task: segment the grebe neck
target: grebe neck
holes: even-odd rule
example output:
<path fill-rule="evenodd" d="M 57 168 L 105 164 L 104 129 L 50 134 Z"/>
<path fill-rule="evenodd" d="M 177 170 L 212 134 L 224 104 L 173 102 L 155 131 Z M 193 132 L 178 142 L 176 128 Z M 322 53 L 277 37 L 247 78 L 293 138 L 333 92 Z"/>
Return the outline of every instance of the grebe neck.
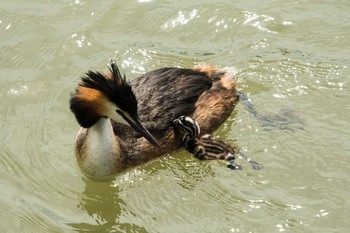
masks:
<path fill-rule="evenodd" d="M 84 158 L 80 165 L 85 172 L 90 175 L 95 176 L 104 176 L 115 173 L 122 169 L 121 160 L 121 154 L 120 145 L 118 139 L 114 134 L 112 125 L 110 119 L 105 117 L 101 117 L 92 127 L 88 129 L 87 138 L 87 143 Z"/>

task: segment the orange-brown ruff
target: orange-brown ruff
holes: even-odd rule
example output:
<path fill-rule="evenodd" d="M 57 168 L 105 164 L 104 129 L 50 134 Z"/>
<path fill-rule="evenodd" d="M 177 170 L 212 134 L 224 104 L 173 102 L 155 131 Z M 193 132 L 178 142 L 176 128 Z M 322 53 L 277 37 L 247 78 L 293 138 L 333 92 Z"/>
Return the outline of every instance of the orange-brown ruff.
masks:
<path fill-rule="evenodd" d="M 76 158 L 81 169 L 90 176 L 106 176 L 114 174 L 132 166 L 143 163 L 151 159 L 178 149 L 182 146 L 182 135 L 173 131 L 172 122 L 180 116 L 188 116 L 197 121 L 201 128 L 201 134 L 213 133 L 230 115 L 239 99 L 236 91 L 235 70 L 231 68 L 219 68 L 207 65 L 198 65 L 191 69 L 175 68 L 171 67 L 158 69 L 147 73 L 129 83 L 120 74 L 117 66 L 112 62 L 109 73 L 88 72 L 71 97 L 70 107 L 81 127 L 76 138 Z M 137 127 L 129 127 L 135 123 L 141 123 Z M 142 125 L 150 132 L 143 130 Z M 158 142 L 160 147 L 156 147 Z"/>

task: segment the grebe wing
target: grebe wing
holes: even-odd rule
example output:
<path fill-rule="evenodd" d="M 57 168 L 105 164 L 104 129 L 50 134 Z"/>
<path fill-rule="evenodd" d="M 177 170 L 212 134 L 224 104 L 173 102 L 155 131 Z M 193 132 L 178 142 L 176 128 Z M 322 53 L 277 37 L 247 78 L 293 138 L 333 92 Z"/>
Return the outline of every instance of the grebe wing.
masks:
<path fill-rule="evenodd" d="M 162 68 L 147 73 L 136 79 L 131 82 L 132 88 L 138 102 L 138 111 L 141 122 L 151 133 L 157 136 L 166 132 L 172 127 L 173 120 L 183 115 L 187 116 L 191 116 L 195 110 L 195 104 L 202 93 L 208 90 L 212 87 L 212 80 L 204 73 L 190 69 L 174 68 Z"/>

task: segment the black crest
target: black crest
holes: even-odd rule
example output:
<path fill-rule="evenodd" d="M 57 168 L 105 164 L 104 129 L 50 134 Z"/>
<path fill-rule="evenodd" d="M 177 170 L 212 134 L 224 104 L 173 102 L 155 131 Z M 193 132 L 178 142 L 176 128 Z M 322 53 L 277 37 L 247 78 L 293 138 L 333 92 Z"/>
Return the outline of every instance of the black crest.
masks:
<path fill-rule="evenodd" d="M 130 84 L 126 79 L 125 74 L 122 76 L 116 63 L 112 60 L 109 66 L 109 69 L 111 73 L 111 78 L 107 77 L 99 72 L 90 71 L 82 78 L 82 82 L 78 85 L 80 86 L 95 89 L 101 91 L 110 101 L 115 103 L 120 109 L 126 112 L 133 117 L 137 117 L 137 101 Z"/>

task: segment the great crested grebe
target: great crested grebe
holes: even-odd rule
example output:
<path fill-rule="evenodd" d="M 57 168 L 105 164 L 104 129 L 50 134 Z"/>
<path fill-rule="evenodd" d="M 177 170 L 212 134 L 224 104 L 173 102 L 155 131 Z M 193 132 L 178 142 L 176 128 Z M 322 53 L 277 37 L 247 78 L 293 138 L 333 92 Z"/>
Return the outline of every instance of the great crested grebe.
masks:
<path fill-rule="evenodd" d="M 135 165 L 143 163 L 153 158 L 178 149 L 182 146 L 182 137 L 173 131 L 173 121 L 183 115 L 191 117 L 200 125 L 202 134 L 211 133 L 219 127 L 230 115 L 239 99 L 236 89 L 235 68 L 219 68 L 207 65 L 198 65 L 191 69 L 168 67 L 155 70 L 144 74 L 130 83 L 126 81 L 125 74 L 123 78 L 116 64 L 112 61 L 109 67 L 109 72 L 94 72 L 90 71 L 84 76 L 70 99 L 70 108 L 81 127 L 76 138 L 75 150 L 78 163 L 83 172 L 91 176 L 108 176 Z"/>
<path fill-rule="evenodd" d="M 210 134 L 201 135 L 200 131 L 200 127 L 198 123 L 193 119 L 187 116 L 182 116 L 172 122 L 175 130 L 179 130 L 183 135 L 183 139 L 182 139 L 185 149 L 191 153 L 197 158 L 201 160 L 216 160 L 214 159 L 228 160 L 227 167 L 234 170 L 241 170 L 242 166 L 235 163 L 236 155 L 237 154 L 241 157 L 245 158 L 247 162 L 249 162 L 255 170 L 260 170 L 264 166 L 256 162 L 247 157 L 241 152 L 236 149 L 230 145 L 214 137 Z"/>

